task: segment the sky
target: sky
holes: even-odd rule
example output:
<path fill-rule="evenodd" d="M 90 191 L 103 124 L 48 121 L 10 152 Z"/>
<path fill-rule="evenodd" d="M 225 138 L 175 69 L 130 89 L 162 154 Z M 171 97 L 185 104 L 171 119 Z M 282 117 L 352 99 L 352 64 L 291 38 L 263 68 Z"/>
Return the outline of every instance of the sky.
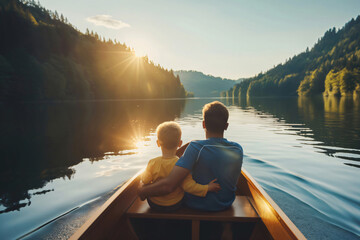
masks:
<path fill-rule="evenodd" d="M 356 18 L 360 13 L 360 0 L 354 0 L 225 0 L 221 1 L 205 0 L 152 0 L 60 0 L 40 0 L 41 5 L 48 9 L 61 13 L 75 26 L 84 33 L 87 28 L 106 38 L 114 39 L 135 49 L 137 56 L 148 55 L 150 59 L 168 69 L 179 70 L 195 70 L 216 76 L 234 79 L 250 77 L 267 70 L 291 57 L 304 51 L 307 47 L 311 48 L 326 31 L 333 27 L 340 28 L 352 18 Z"/>

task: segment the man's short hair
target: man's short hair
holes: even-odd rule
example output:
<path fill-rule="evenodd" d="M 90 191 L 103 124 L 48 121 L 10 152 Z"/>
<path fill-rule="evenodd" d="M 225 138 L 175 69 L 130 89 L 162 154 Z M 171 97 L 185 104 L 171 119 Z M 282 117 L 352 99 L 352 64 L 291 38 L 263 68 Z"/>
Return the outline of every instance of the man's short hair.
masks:
<path fill-rule="evenodd" d="M 179 124 L 173 121 L 166 121 L 168 122 L 164 122 L 158 126 L 156 130 L 157 136 L 158 139 L 163 147 L 167 149 L 172 149 L 177 148 L 181 139 L 181 129 Z"/>
<path fill-rule="evenodd" d="M 214 101 L 205 105 L 204 106 L 202 111 L 206 129 L 211 132 L 219 133 L 223 132 L 226 128 L 229 115 L 229 113 L 225 105 L 222 103 L 218 101 Z"/>

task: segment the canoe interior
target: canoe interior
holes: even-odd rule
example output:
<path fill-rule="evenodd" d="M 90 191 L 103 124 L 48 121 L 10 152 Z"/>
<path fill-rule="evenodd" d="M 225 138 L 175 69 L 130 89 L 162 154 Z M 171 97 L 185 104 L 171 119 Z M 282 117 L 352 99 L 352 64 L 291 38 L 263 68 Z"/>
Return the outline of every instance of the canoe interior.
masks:
<path fill-rule="evenodd" d="M 303 235 L 285 214 L 254 179 L 243 169 L 238 181 L 236 195 L 239 196 L 245 196 L 249 203 L 248 205 L 256 212 L 258 221 L 234 221 L 230 218 L 225 219 L 219 218 L 224 221 L 214 221 L 213 217 L 205 218 L 213 221 L 206 220 L 198 214 L 190 217 L 194 219 L 177 219 L 176 214 L 166 219 L 160 219 L 156 217 L 158 215 L 148 215 L 144 218 L 135 218 L 131 214 L 132 204 L 140 204 L 137 196 L 137 192 L 140 182 L 141 171 L 134 176 L 126 183 L 111 197 L 103 205 L 70 239 L 161 239 L 199 239 L 219 239 L 227 235 L 227 239 L 306 239 Z M 180 157 L 187 146 L 185 145 L 177 151 Z"/>
<path fill-rule="evenodd" d="M 191 239 L 191 221 L 176 220 L 134 219 L 130 221 L 126 213 L 137 198 L 137 190 L 140 183 L 140 171 L 118 190 L 70 239 L 140 239 L 137 237 L 147 239 L 146 235 L 149 231 L 154 234 L 158 234 L 159 239 L 169 239 L 169 235 L 174 239 Z M 238 182 L 236 195 L 246 196 L 262 220 L 255 225 L 247 223 L 237 223 L 232 225 L 233 236 L 241 236 L 234 239 L 306 239 L 303 235 L 291 221 L 276 204 L 246 171 L 247 170 L 243 170 Z M 200 227 L 200 239 L 206 239 L 207 229 L 214 230 L 216 234 L 223 225 L 212 221 L 202 221 Z"/>

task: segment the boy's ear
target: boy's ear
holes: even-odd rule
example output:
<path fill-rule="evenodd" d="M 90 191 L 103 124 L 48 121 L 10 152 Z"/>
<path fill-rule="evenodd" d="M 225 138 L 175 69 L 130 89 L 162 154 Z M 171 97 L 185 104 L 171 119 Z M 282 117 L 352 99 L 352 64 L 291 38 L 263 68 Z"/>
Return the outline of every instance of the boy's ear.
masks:
<path fill-rule="evenodd" d="M 206 129 L 205 122 L 203 119 L 202 123 L 203 129 Z"/>
<path fill-rule="evenodd" d="M 184 141 L 180 140 L 179 143 L 178 147 L 181 147 L 183 142 Z"/>
<path fill-rule="evenodd" d="M 228 130 L 227 129 L 229 125 L 229 123 L 226 123 L 224 130 Z"/>
<path fill-rule="evenodd" d="M 160 147 L 161 145 L 159 140 L 156 140 L 157 146 Z"/>

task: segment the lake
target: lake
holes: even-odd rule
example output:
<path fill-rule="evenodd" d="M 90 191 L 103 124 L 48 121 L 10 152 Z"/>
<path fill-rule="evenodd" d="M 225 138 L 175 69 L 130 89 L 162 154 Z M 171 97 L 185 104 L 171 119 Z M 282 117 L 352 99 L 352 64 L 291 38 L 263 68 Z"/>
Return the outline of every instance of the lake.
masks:
<path fill-rule="evenodd" d="M 149 159 L 160 155 L 160 150 L 156 145 L 155 129 L 158 124 L 164 121 L 175 120 L 182 126 L 184 142 L 204 138 L 201 111 L 203 105 L 216 99 L 196 99 L 69 102 L 0 104 L 0 165 L 0 239 L 12 239 L 22 237 L 26 239 L 67 239 L 113 193 L 128 179 L 147 164 Z M 230 114 L 229 127 L 225 134 L 226 139 L 242 144 L 245 154 L 243 167 L 256 179 L 308 239 L 359 239 L 360 232 L 360 98 L 313 98 L 295 97 L 284 98 L 218 99 L 228 106 Z"/>

